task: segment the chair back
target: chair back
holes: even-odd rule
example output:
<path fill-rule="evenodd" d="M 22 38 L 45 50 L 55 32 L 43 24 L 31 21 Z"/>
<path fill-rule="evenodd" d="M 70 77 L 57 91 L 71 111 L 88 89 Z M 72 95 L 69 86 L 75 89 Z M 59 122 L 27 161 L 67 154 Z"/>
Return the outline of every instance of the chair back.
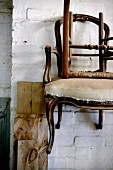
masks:
<path fill-rule="evenodd" d="M 113 46 L 109 47 L 108 45 L 108 41 L 112 39 L 112 38 L 109 37 L 110 30 L 108 26 L 108 25 L 103 22 L 103 13 L 99 13 L 99 18 L 97 18 L 92 16 L 81 14 L 75 14 L 73 15 L 71 11 L 69 14 L 69 10 L 70 0 L 64 0 L 64 18 L 56 22 L 55 26 L 56 42 L 56 47 L 58 50 L 59 56 L 58 63 L 58 75 L 59 75 L 63 78 L 75 78 L 79 77 L 86 78 L 113 78 L 112 74 L 110 73 L 105 73 L 106 71 L 107 60 L 109 60 L 109 58 L 113 54 L 109 52 L 110 49 L 113 50 Z M 76 73 L 72 72 L 71 73 L 69 68 L 71 61 L 71 55 L 73 55 L 75 56 L 79 54 L 73 54 L 72 51 L 73 48 L 77 49 L 87 49 L 91 50 L 94 49 L 99 51 L 99 53 L 97 54 L 90 54 L 92 55 L 87 54 L 83 54 L 81 55 L 88 56 L 99 56 L 99 69 L 94 72 L 82 72 Z M 73 26 L 73 22 L 75 22 L 76 21 L 87 21 L 92 22 L 97 25 L 99 26 L 99 44 L 85 44 L 81 45 L 77 44 L 78 45 L 72 44 L 73 31 L 72 30 Z M 63 21 L 63 49 L 62 51 L 61 43 L 60 26 Z"/>

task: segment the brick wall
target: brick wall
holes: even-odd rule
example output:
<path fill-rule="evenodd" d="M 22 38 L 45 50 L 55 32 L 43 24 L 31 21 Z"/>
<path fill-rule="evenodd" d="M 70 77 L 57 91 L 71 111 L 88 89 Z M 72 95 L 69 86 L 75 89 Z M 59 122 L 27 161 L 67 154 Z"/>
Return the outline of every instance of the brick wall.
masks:
<path fill-rule="evenodd" d="M 69 107 L 64 107 L 63 118 L 60 130 L 56 130 L 55 140 L 52 152 L 49 156 L 49 170 L 61 170 L 65 169 L 88 170 L 109 170 L 113 169 L 113 133 L 113 118 L 112 111 L 104 111 L 104 126 L 102 130 L 96 130 L 94 124 L 98 122 L 98 111 L 92 111 L 80 109 L 73 107 Z M 12 77 L 12 119 L 15 115 L 16 109 L 16 91 L 17 81 L 42 81 L 45 63 L 45 57 L 44 48 L 46 44 L 50 44 L 55 46 L 54 25 L 55 21 L 63 14 L 63 0 L 45 0 L 41 1 L 33 0 L 32 1 L 28 0 L 19 1 L 13 0 L 14 7 L 13 16 L 13 54 Z M 107 1 L 95 0 L 97 1 L 89 0 L 76 0 L 78 1 L 72 0 L 71 3 L 71 10 L 75 13 L 82 13 L 92 15 L 98 17 L 99 12 L 104 12 L 104 21 L 110 26 L 111 30 L 111 35 L 113 35 L 113 9 L 113 4 L 112 0 Z M 77 35 L 76 39 L 77 43 L 81 43 L 81 39 L 83 43 L 93 43 L 97 44 L 98 31 L 90 25 L 86 24 L 87 25 L 80 24 L 82 25 L 77 25 Z M 84 58 L 81 58 L 81 61 L 76 60 L 75 65 L 80 65 L 76 69 L 82 68 L 84 71 L 87 67 L 93 69 L 97 67 L 97 62 L 92 58 L 88 59 L 87 62 L 84 62 Z M 52 56 L 52 64 L 54 65 L 52 68 L 52 75 L 56 75 L 55 58 L 56 57 Z M 109 70 L 112 70 L 112 64 L 107 64 L 111 66 Z M 84 31 L 87 32 L 84 36 Z M 12 153 L 10 158 L 13 158 Z"/>

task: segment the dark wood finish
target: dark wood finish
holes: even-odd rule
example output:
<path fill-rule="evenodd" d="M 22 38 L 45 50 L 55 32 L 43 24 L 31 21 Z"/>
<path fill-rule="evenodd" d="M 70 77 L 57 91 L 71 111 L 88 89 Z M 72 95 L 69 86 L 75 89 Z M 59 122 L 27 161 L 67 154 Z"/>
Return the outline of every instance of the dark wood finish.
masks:
<path fill-rule="evenodd" d="M 99 44 L 100 46 L 104 45 L 104 42 L 102 41 L 103 37 L 103 30 L 104 26 L 103 19 L 103 13 L 99 13 Z M 99 48 L 99 64 L 100 70 L 101 72 L 106 71 L 104 64 L 105 64 L 103 58 L 104 52 L 102 48 Z"/>
<path fill-rule="evenodd" d="M 43 78 L 43 82 L 46 83 L 51 81 L 50 73 L 51 67 L 51 45 L 50 47 L 49 45 L 45 47 L 46 59 L 46 63 L 45 70 Z"/>
<path fill-rule="evenodd" d="M 62 117 L 62 112 L 57 116 L 59 116 L 58 123 L 57 122 L 56 126 L 55 125 L 54 122 L 54 112 L 55 106 L 60 105 L 62 106 L 62 104 L 72 105 L 78 107 L 86 109 L 99 110 L 99 122 L 100 123 L 96 124 L 96 128 L 98 129 L 102 129 L 103 123 L 103 110 L 108 110 L 113 109 L 113 101 L 107 101 L 103 102 L 91 101 L 88 102 L 88 101 L 79 100 L 71 98 L 66 97 L 62 97 L 52 96 L 48 95 L 47 97 L 46 95 L 46 111 L 47 117 L 49 128 L 50 135 L 49 140 L 48 148 L 47 149 L 47 153 L 50 154 L 51 152 L 54 141 L 55 132 L 55 126 L 57 128 L 57 130 L 60 126 L 60 122 Z"/>

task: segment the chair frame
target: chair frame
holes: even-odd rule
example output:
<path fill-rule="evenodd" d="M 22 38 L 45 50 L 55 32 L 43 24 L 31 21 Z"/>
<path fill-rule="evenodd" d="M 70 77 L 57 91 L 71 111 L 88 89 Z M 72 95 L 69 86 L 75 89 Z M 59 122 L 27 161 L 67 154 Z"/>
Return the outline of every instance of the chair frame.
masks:
<path fill-rule="evenodd" d="M 109 37 L 110 30 L 107 24 L 103 23 L 103 14 L 99 12 L 99 19 L 95 17 L 87 15 L 81 14 L 75 14 L 69 13 L 69 6 L 70 0 L 64 0 L 64 17 L 56 21 L 55 25 L 56 47 L 55 49 L 52 49 L 52 47 L 48 45 L 45 47 L 46 59 L 46 63 L 45 70 L 43 78 L 44 86 L 51 81 L 51 75 L 50 77 L 51 67 L 51 54 L 52 52 L 56 54 L 57 58 L 58 76 L 65 79 L 70 78 L 100 78 L 104 79 L 106 78 L 113 79 L 113 73 L 106 72 L 107 60 L 111 60 L 113 59 L 112 54 L 113 56 L 113 52 L 109 50 L 113 50 L 113 46 L 108 46 L 108 42 L 109 40 L 113 40 L 113 37 Z M 109 110 L 113 109 L 113 101 L 106 101 L 102 102 L 94 101 L 87 101 L 79 100 L 67 97 L 60 97 L 48 95 L 45 96 L 46 104 L 46 113 L 49 129 L 50 134 L 49 138 L 49 142 L 47 150 L 47 153 L 50 154 L 53 146 L 55 132 L 55 128 L 59 129 L 62 118 L 62 105 L 64 104 L 73 105 L 77 107 L 99 110 L 99 123 L 100 124 L 96 125 L 97 129 L 102 129 L 103 123 L 103 110 Z M 94 72 L 80 72 L 74 73 L 70 72 L 69 67 L 69 66 L 71 62 L 69 56 L 69 54 L 77 56 L 76 55 L 78 54 L 72 54 L 71 48 L 91 49 L 89 50 L 94 49 L 99 50 L 99 69 Z M 72 23 L 76 21 L 88 21 L 93 23 L 99 26 L 99 45 L 73 45 L 71 41 L 72 37 Z M 57 105 L 58 107 L 58 121 L 56 125 L 54 123 L 54 110 Z M 63 24 L 63 51 L 62 48 L 61 41 L 60 28 L 61 24 Z M 105 36 L 103 39 L 103 29 L 105 32 Z M 89 54 L 82 54 L 88 56 L 89 56 Z M 91 53 L 90 56 L 93 55 Z"/>

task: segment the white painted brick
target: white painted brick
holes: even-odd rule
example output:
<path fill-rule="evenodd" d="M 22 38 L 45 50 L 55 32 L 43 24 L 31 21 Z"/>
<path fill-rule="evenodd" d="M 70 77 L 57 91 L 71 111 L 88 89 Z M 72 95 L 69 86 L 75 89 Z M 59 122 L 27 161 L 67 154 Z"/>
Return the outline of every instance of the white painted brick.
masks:
<path fill-rule="evenodd" d="M 43 51 L 45 54 L 45 51 L 44 49 L 47 44 L 49 44 L 54 47 L 55 45 L 55 39 L 50 38 L 54 36 L 54 26 L 53 28 L 54 22 L 42 22 L 38 24 L 37 23 L 33 23 L 25 21 L 21 21 L 21 23 L 20 24 L 16 22 L 14 22 L 14 30 L 15 30 L 13 34 L 13 44 L 18 45 L 23 45 L 22 48 L 27 45 L 34 47 L 36 46 L 36 49 L 40 48 L 41 52 Z M 31 30 L 33 31 L 31 35 Z M 43 57 L 45 57 L 45 55 L 44 53 Z M 51 31 L 51 35 L 50 33 Z"/>
<path fill-rule="evenodd" d="M 53 168 L 51 169 L 58 168 L 64 168 L 65 169 L 66 167 L 66 163 L 65 159 L 61 158 L 50 158 L 48 162 L 48 168 Z"/>
<path fill-rule="evenodd" d="M 113 148 L 113 136 L 109 136 L 107 137 L 106 138 L 106 146 L 108 146 L 113 150 L 112 146 Z"/>
<path fill-rule="evenodd" d="M 104 146 L 105 144 L 105 139 L 101 137 L 97 136 L 98 137 L 76 137 L 75 140 L 75 147 L 95 147 Z"/>
<path fill-rule="evenodd" d="M 54 147 L 55 145 L 58 146 L 66 146 L 64 147 L 68 146 L 66 147 L 71 146 L 72 146 L 74 141 L 75 133 L 74 129 L 72 125 L 68 126 L 67 128 L 66 125 L 64 129 L 62 125 L 60 129 L 61 130 L 56 130 L 55 132 L 55 136 Z"/>
<path fill-rule="evenodd" d="M 79 113 L 78 111 L 75 115 L 75 122 L 89 122 L 90 120 L 89 113 L 87 111 L 83 110 L 83 112 L 81 109 Z"/>
<path fill-rule="evenodd" d="M 36 66 L 24 65 L 15 65 L 17 64 L 13 65 L 13 72 L 16 73 L 12 75 L 13 82 L 22 81 L 31 81 L 35 82 L 39 81 L 39 82 L 41 81 L 42 82 L 44 70 L 43 70 Z"/>
<path fill-rule="evenodd" d="M 110 113 L 106 113 L 105 115 L 105 119 L 104 124 L 109 124 L 107 125 L 112 124 L 113 124 L 113 111 Z"/>
<path fill-rule="evenodd" d="M 104 125 L 103 128 L 103 132 L 104 136 L 109 137 L 113 136 L 113 125 L 111 124 L 107 125 Z"/>
<path fill-rule="evenodd" d="M 97 160 L 96 157 L 95 159 L 85 160 L 80 161 L 82 160 L 75 160 L 75 169 L 79 169 L 78 170 L 80 169 L 91 170 L 112 170 L 113 165 L 112 161 L 108 160 L 107 161 L 105 160 L 101 160 L 101 158 Z"/>
<path fill-rule="evenodd" d="M 87 14 L 92 15 L 98 17 L 98 12 L 101 11 L 102 12 L 104 7 L 104 3 L 98 2 L 95 3 L 93 0 L 93 2 L 91 1 L 82 1 L 79 5 L 79 11 L 83 11 L 81 12 Z M 90 11 L 89 8 L 88 7 L 90 7 Z"/>
<path fill-rule="evenodd" d="M 62 116 L 62 120 L 61 124 L 64 126 L 70 125 L 70 121 L 72 126 L 74 123 L 74 112 L 63 112 Z"/>
<path fill-rule="evenodd" d="M 81 160 L 83 161 L 79 160 L 75 160 L 75 169 L 79 169 L 77 170 L 82 169 L 83 169 L 87 170 L 85 169 L 90 170 L 92 169 L 89 169 L 92 167 L 88 166 L 90 163 L 88 160 Z M 89 168 L 89 167 L 90 167 L 90 168 Z"/>
<path fill-rule="evenodd" d="M 78 112 L 76 112 L 75 117 L 75 122 L 93 122 L 97 123 L 98 121 L 98 112 L 99 111 L 95 110 L 82 109 L 78 110 Z"/>
<path fill-rule="evenodd" d="M 75 158 L 75 147 L 73 146 L 69 147 L 71 146 L 67 147 L 68 146 L 64 147 L 58 146 L 57 147 L 53 147 L 51 154 L 50 153 L 49 157 L 53 157 L 64 158 Z"/>
<path fill-rule="evenodd" d="M 44 54 L 45 56 L 44 52 L 45 51 L 40 48 L 37 48 L 33 46 L 29 45 L 24 46 L 26 47 L 22 46 L 19 46 L 15 47 L 15 51 L 13 51 L 14 58 L 13 60 L 13 64 L 33 66 L 37 66 L 43 68 L 45 67 L 45 61 Z M 17 54 L 18 49 L 19 51 Z M 24 57 L 24 61 L 23 59 Z"/>
<path fill-rule="evenodd" d="M 65 159 L 66 161 L 66 166 L 67 170 L 68 168 L 73 169 L 75 168 L 75 159 L 73 158 L 67 158 Z"/>
<path fill-rule="evenodd" d="M 75 128 L 76 136 L 93 136 L 93 131 L 96 129 L 94 124 L 90 122 L 89 123 L 85 122 L 80 122 L 75 124 Z"/>
<path fill-rule="evenodd" d="M 50 14 L 50 9 L 46 10 L 48 9 L 44 10 L 46 9 L 27 9 L 26 16 L 27 20 L 32 21 L 49 21 L 47 20 L 52 21 L 53 20 L 54 22 L 54 18 L 56 18 L 60 16 L 58 15 L 62 16 L 62 14 L 61 10 L 57 10 L 55 13 L 54 10 L 53 11 L 52 9 Z"/>
<path fill-rule="evenodd" d="M 113 147 L 101 147 L 101 146 L 97 148 L 92 148 L 88 150 L 88 159 L 92 159 L 93 160 L 97 159 L 99 162 L 99 160 L 104 162 L 105 159 L 107 161 L 105 162 L 112 160 L 113 156 Z M 106 156 L 107 154 L 107 158 Z"/>
<path fill-rule="evenodd" d="M 63 170 L 65 169 L 63 168 L 62 168 L 58 169 L 60 168 L 55 168 L 55 170 Z M 51 168 L 47 169 L 50 170 L 54 170 Z M 64 170 L 69 170 L 70 169 L 66 169 Z"/>
<path fill-rule="evenodd" d="M 75 151 L 75 159 L 78 160 L 82 160 L 80 161 L 84 160 L 88 160 L 89 158 L 89 148 L 76 148 Z"/>
<path fill-rule="evenodd" d="M 108 66 L 107 71 L 112 72 L 112 69 L 113 61 L 109 62 L 108 61 L 108 65 L 107 68 Z M 112 45 L 111 43 L 110 45 Z"/>

